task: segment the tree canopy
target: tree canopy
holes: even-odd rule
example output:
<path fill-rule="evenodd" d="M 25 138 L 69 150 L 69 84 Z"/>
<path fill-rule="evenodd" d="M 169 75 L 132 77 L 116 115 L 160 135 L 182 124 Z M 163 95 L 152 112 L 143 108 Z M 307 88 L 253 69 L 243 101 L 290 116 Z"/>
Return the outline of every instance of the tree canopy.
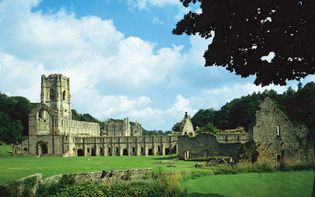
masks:
<path fill-rule="evenodd" d="M 315 115 L 314 111 L 315 107 L 315 82 L 311 82 L 302 87 L 302 86 L 295 90 L 289 87 L 286 92 L 279 94 L 272 90 L 261 92 L 263 93 L 253 93 L 253 94 L 234 99 L 230 102 L 227 103 L 218 110 L 208 109 L 200 109 L 192 118 L 192 122 L 199 127 L 200 132 L 215 131 L 216 128 L 223 129 L 233 129 L 241 126 L 247 129 L 251 127 L 255 124 L 256 119 L 255 115 L 257 110 L 259 110 L 259 106 L 263 99 L 267 96 L 273 99 L 277 103 L 278 107 L 288 115 L 289 119 L 293 122 L 304 124 L 313 131 L 315 131 Z"/>
<path fill-rule="evenodd" d="M 189 35 L 193 35 L 198 34 L 202 37 L 207 39 L 213 36 L 213 41 L 209 44 L 208 48 L 203 55 L 205 59 L 205 66 L 223 66 L 228 70 L 244 77 L 252 75 L 256 76 L 255 84 L 267 85 L 272 83 L 275 84 L 285 85 L 287 80 L 297 79 L 298 80 L 310 74 L 315 74 L 315 1 L 311 0 L 288 0 L 284 1 L 264 0 L 239 1 L 233 0 L 180 0 L 186 8 L 193 4 L 200 3 L 201 13 L 189 11 L 177 24 L 172 33 L 179 35 L 185 33 Z M 262 60 L 270 54 L 269 60 Z M 271 55 L 275 56 L 271 60 Z"/>

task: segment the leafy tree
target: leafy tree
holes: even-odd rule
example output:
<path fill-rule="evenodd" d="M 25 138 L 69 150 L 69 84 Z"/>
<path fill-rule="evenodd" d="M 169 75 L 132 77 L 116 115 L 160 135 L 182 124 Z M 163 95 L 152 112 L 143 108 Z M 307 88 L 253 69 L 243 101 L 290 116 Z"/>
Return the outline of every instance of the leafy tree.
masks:
<path fill-rule="evenodd" d="M 75 120 L 82 121 L 91 122 L 100 123 L 102 122 L 98 120 L 98 119 L 87 113 L 86 114 L 82 114 L 78 113 L 75 109 L 72 109 L 72 119 Z"/>
<path fill-rule="evenodd" d="M 198 126 L 200 128 L 204 126 L 210 122 L 213 122 L 213 119 L 215 111 L 214 109 L 200 109 L 191 119 L 193 125 L 195 130 Z"/>
<path fill-rule="evenodd" d="M 173 131 L 178 132 L 180 131 L 181 122 L 177 122 L 177 124 L 176 122 L 172 128 Z"/>
<path fill-rule="evenodd" d="M 187 13 L 177 24 L 175 29 L 173 29 L 173 33 L 179 35 L 185 33 L 189 35 L 193 35 L 198 34 L 202 37 L 207 39 L 213 37 L 213 41 L 209 45 L 204 54 L 205 62 L 205 66 L 222 66 L 231 72 L 246 77 L 253 75 L 256 77 L 254 84 L 268 85 L 272 83 L 276 84 L 285 85 L 287 80 L 297 79 L 298 80 L 310 74 L 315 74 L 315 39 L 314 35 L 315 29 L 315 1 L 309 0 L 289 0 L 285 1 L 263 0 L 240 1 L 224 0 L 180 0 L 185 7 L 189 6 L 196 3 L 200 3 L 201 13 L 191 12 Z M 275 57 L 270 61 L 266 60 L 262 60 L 262 58 L 273 53 Z"/>
<path fill-rule="evenodd" d="M 16 143 L 22 141 L 23 137 L 22 136 L 22 131 L 23 127 L 21 121 L 19 120 L 14 120 L 12 121 L 9 116 L 5 113 L 0 111 L 0 137 L 1 141 L 6 142 L 4 143 L 9 144 Z"/>
<path fill-rule="evenodd" d="M 20 96 L 10 97 L 4 94 L 0 94 L 0 112 L 2 112 L 1 119 L 3 121 L 0 125 L 1 133 L 1 139 L 7 143 L 15 143 L 18 141 L 22 140 L 22 136 L 28 135 L 28 115 L 31 111 L 32 109 L 35 105 L 25 98 Z"/>
<path fill-rule="evenodd" d="M 219 130 L 210 122 L 208 122 L 208 123 L 196 131 L 198 133 L 211 133 L 216 134 Z"/>

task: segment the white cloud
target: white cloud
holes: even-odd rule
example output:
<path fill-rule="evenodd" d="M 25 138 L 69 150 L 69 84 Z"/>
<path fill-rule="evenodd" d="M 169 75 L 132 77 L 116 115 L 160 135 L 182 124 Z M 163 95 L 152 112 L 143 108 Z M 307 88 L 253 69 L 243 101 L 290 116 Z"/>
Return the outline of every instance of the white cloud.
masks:
<path fill-rule="evenodd" d="M 245 96 L 251 94 L 255 92 L 262 92 L 266 90 L 270 90 L 272 89 L 279 93 L 283 93 L 288 88 L 284 86 L 269 85 L 269 86 L 260 87 L 262 86 L 257 86 L 251 83 L 246 83 L 244 84 L 238 83 L 235 84 L 230 86 L 223 86 L 211 89 L 205 90 L 203 90 L 201 94 L 192 98 L 192 102 L 194 103 L 198 103 L 199 106 L 204 106 L 201 108 L 211 108 L 218 109 L 226 103 L 229 102 L 235 98 L 240 98 L 241 96 Z"/>
<path fill-rule="evenodd" d="M 157 17 L 154 17 L 152 20 L 153 25 L 154 24 L 158 24 L 161 25 L 165 23 Z"/>
<path fill-rule="evenodd" d="M 40 12 L 31 12 L 31 6 L 35 6 L 38 1 L 32 1 L 29 4 L 25 3 L 20 7 L 16 5 L 16 1 L 5 1 L 1 3 L 0 12 L 3 16 L 0 22 L 0 32 L 4 32 L 0 38 L 1 45 L 0 50 L 4 53 L 11 55 L 18 59 L 44 65 L 45 69 L 49 71 L 61 71 L 67 73 L 79 73 L 84 78 L 89 80 L 79 82 L 89 83 L 93 85 L 93 81 L 101 79 L 108 82 L 127 85 L 133 87 L 141 87 L 156 83 L 164 79 L 170 71 L 178 62 L 180 54 L 180 47 L 166 48 L 161 48 L 156 51 L 152 43 L 144 41 L 137 37 L 125 37 L 122 32 L 117 31 L 112 20 L 103 20 L 95 16 L 89 16 L 80 18 L 76 18 L 74 13 L 67 13 L 63 10 L 50 14 L 43 14 Z M 15 7 L 12 18 L 12 8 Z"/>
<path fill-rule="evenodd" d="M 148 9 L 149 6 L 160 7 L 170 6 L 176 5 L 180 5 L 180 1 L 178 0 L 134 0 L 129 0 L 128 3 L 131 6 L 138 8 L 140 10 Z"/>

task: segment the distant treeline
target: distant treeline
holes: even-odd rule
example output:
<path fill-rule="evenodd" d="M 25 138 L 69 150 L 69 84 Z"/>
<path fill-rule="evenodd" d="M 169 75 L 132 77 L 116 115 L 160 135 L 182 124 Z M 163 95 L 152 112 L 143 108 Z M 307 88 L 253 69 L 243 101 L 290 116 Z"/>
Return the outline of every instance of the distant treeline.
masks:
<path fill-rule="evenodd" d="M 31 103 L 27 98 L 19 96 L 8 96 L 0 92 L 0 143 L 4 142 L 5 144 L 17 143 L 23 140 L 23 136 L 28 136 L 28 116 L 31 111 L 36 105 L 36 103 Z M 78 113 L 74 108 L 72 111 L 72 118 L 75 120 L 94 122 L 102 124 L 102 122 L 87 113 L 83 114 Z"/>
<path fill-rule="evenodd" d="M 19 96 L 8 96 L 0 92 L 0 144 L 3 142 L 7 144 L 17 143 L 22 141 L 24 136 L 28 136 L 28 116 L 31 111 L 36 105 L 36 103 L 31 103 L 27 98 Z M 105 122 L 99 120 L 91 115 L 87 113 L 82 114 L 77 112 L 75 109 L 72 109 L 72 119 L 74 120 L 92 122 L 99 123 L 102 129 L 104 128 Z M 148 135 L 169 134 L 162 131 L 151 130 L 151 131 L 143 129 L 143 135 Z"/>
<path fill-rule="evenodd" d="M 194 126 L 200 132 L 211 132 L 215 133 L 217 129 L 228 129 L 235 128 L 242 125 L 246 129 L 255 124 L 255 115 L 257 110 L 259 110 L 259 105 L 266 96 L 272 98 L 283 111 L 287 114 L 291 121 L 304 124 L 313 131 L 315 128 L 315 82 L 310 82 L 303 87 L 300 83 L 296 91 L 290 87 L 282 94 L 278 94 L 273 90 L 267 90 L 261 93 L 255 93 L 235 99 L 221 107 L 219 110 L 209 109 L 200 109 L 191 119 Z M 180 124 L 176 123 L 173 128 L 175 131 L 179 129 Z"/>

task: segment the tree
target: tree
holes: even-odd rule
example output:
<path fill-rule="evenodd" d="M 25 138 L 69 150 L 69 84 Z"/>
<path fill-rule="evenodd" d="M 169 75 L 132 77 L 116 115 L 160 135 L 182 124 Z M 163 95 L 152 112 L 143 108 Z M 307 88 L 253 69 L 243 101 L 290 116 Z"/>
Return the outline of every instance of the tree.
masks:
<path fill-rule="evenodd" d="M 208 123 L 196 131 L 198 133 L 208 133 L 217 134 L 219 130 L 210 122 L 208 122 Z"/>
<path fill-rule="evenodd" d="M 23 128 L 22 124 L 20 120 L 13 120 L 13 122 L 7 114 L 0 111 L 0 140 L 8 144 L 16 143 L 22 141 L 22 132 Z"/>
<path fill-rule="evenodd" d="M 180 131 L 181 122 L 176 122 L 172 128 L 173 131 L 178 132 Z"/>
<path fill-rule="evenodd" d="M 173 30 L 173 33 L 179 35 L 185 33 L 189 35 L 193 35 L 198 34 L 202 37 L 207 39 L 213 36 L 213 41 L 209 45 L 204 54 L 205 62 L 205 66 L 222 66 L 231 72 L 246 78 L 251 75 L 256 75 L 255 84 L 267 85 L 272 83 L 276 84 L 285 85 L 287 80 L 295 79 L 298 80 L 310 74 L 315 74 L 315 1 L 309 0 L 289 0 L 285 1 L 263 0 L 240 1 L 228 0 L 180 0 L 185 7 L 200 2 L 201 13 L 196 13 L 191 11 L 182 18 Z M 272 54 L 274 55 L 273 60 L 262 60 L 262 58 Z"/>
<path fill-rule="evenodd" d="M 214 109 L 200 109 L 191 119 L 192 124 L 193 124 L 195 130 L 198 126 L 200 128 L 204 126 L 208 123 L 213 121 L 213 119 L 215 111 Z"/>

